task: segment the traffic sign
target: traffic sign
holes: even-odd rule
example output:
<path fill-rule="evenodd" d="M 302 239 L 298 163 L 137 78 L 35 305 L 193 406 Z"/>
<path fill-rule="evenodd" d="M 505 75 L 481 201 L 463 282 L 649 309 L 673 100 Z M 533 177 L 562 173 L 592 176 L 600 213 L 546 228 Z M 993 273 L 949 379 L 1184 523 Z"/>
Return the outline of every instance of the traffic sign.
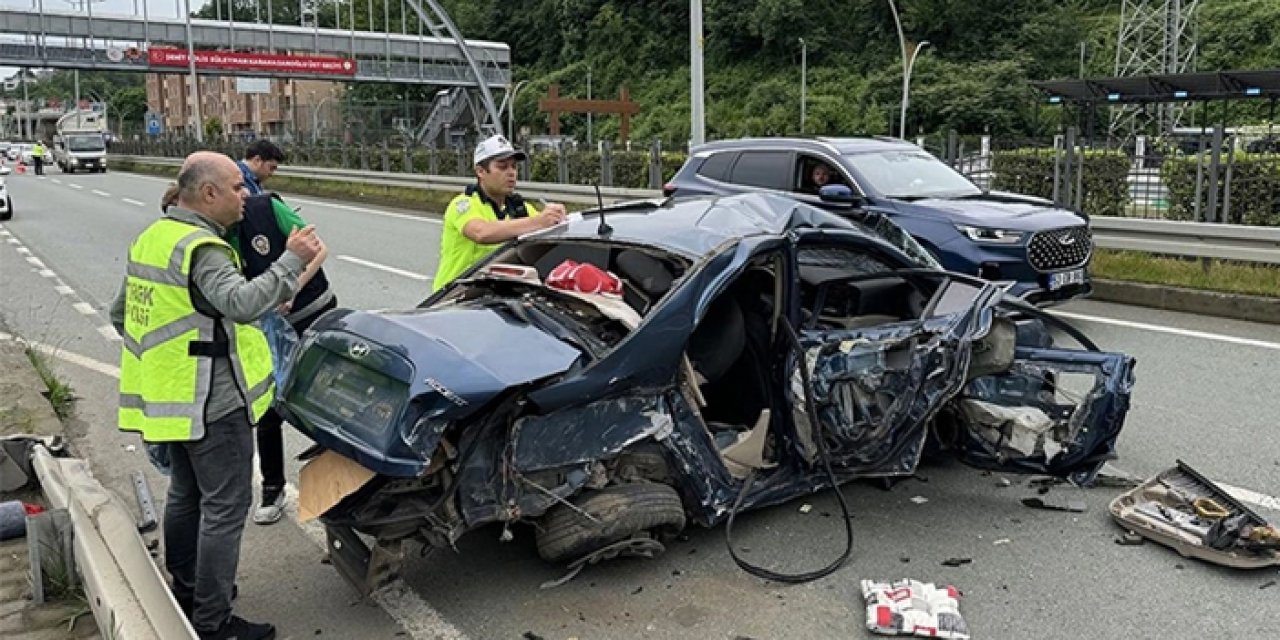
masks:
<path fill-rule="evenodd" d="M 155 136 L 160 134 L 162 130 L 160 115 L 156 113 L 148 113 L 146 118 L 147 128 L 147 133 L 150 135 Z"/>

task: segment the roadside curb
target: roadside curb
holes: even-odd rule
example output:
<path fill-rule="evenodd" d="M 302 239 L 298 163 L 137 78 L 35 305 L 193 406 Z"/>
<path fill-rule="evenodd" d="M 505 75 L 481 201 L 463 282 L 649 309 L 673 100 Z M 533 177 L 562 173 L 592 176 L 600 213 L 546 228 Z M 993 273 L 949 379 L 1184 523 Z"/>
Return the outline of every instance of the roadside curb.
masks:
<path fill-rule="evenodd" d="M 95 479 L 85 459 L 55 457 L 44 443 L 32 446 L 32 467 L 49 508 L 67 510 L 74 533 L 74 559 L 92 612 L 102 636 L 124 640 L 150 640 L 196 638 L 193 630 L 172 596 L 140 533 L 130 508 Z M 0 342 L 0 389 L 5 389 L 9 405 L 22 410 L 0 412 L 0 437 L 27 436 L 46 440 L 65 437 L 60 420 L 40 391 L 44 383 L 24 352 L 22 340 L 5 335 Z"/>
<path fill-rule="evenodd" d="M 1196 314 L 1273 324 L 1280 324 L 1280 299 L 1243 294 L 1214 292 L 1160 285 L 1110 280 L 1094 280 L 1091 299 Z"/>

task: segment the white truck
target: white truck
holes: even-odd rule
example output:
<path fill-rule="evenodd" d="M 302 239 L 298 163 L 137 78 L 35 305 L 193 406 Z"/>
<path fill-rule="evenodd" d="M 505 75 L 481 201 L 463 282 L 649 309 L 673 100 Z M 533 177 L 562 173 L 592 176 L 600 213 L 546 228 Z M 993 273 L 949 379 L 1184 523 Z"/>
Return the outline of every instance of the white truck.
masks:
<path fill-rule="evenodd" d="M 107 151 L 105 141 L 105 131 L 106 121 L 102 114 L 90 111 L 81 111 L 66 114 L 58 120 L 52 147 L 53 160 L 64 173 L 74 173 L 80 170 L 91 172 L 107 172 Z"/>

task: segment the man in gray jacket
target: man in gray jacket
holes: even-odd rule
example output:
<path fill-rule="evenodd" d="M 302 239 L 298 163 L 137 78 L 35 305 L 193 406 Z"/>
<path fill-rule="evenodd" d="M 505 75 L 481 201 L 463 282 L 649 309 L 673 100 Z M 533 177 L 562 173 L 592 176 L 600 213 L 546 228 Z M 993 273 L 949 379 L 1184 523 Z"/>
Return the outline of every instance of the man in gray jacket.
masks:
<path fill-rule="evenodd" d="M 285 251 L 268 270 L 247 282 L 228 244 L 222 239 L 228 227 L 241 219 L 246 192 L 242 174 L 231 158 L 212 152 L 197 152 L 187 158 L 178 175 L 178 203 L 167 210 L 168 232 L 152 233 L 158 222 L 142 234 L 130 253 L 130 275 L 111 309 L 111 320 L 126 342 L 122 366 L 121 428 L 140 431 L 148 442 L 166 442 L 172 470 L 164 517 L 165 562 L 173 581 L 174 594 L 202 639 L 268 640 L 276 636 L 273 625 L 249 623 L 231 612 L 242 534 L 252 501 L 253 449 L 252 416 L 260 402 L 243 383 L 247 367 L 250 352 L 241 353 L 239 325 L 249 325 L 296 294 L 298 277 L 323 246 L 311 227 L 290 234 Z M 209 342 L 192 341 L 184 353 L 160 352 L 171 339 L 163 335 L 176 321 L 153 330 L 141 319 L 183 310 L 184 304 L 199 324 L 232 336 Z M 142 252 L 143 238 L 174 237 L 175 229 L 186 235 L 175 250 L 190 242 L 189 262 L 169 260 L 168 270 L 135 265 L 135 251 Z M 195 406 L 151 401 L 145 390 L 166 385 L 197 384 Z M 159 284 L 186 282 L 190 295 L 170 294 L 162 308 L 156 286 L 143 290 L 147 277 Z M 180 414 L 193 425 L 186 434 L 174 435 L 162 421 L 164 416 Z M 189 358 L 195 365 L 172 368 L 171 379 L 160 382 L 167 360 L 177 358 L 180 365 Z M 182 372 L 197 367 L 212 374 L 194 374 L 185 382 Z M 123 382 L 129 376 L 134 386 L 127 395 Z M 126 395 L 143 408 L 125 405 Z"/>

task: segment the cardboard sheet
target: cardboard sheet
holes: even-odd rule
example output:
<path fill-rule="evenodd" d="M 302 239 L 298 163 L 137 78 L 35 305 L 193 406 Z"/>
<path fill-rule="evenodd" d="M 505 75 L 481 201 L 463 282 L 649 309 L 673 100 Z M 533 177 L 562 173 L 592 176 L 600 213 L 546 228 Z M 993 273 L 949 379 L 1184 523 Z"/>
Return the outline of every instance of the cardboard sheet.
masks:
<path fill-rule="evenodd" d="M 316 518 L 336 505 L 344 498 L 358 490 L 374 477 L 375 473 L 356 462 L 331 450 L 328 450 L 303 465 L 300 475 L 298 518 L 300 522 L 306 522 Z"/>

